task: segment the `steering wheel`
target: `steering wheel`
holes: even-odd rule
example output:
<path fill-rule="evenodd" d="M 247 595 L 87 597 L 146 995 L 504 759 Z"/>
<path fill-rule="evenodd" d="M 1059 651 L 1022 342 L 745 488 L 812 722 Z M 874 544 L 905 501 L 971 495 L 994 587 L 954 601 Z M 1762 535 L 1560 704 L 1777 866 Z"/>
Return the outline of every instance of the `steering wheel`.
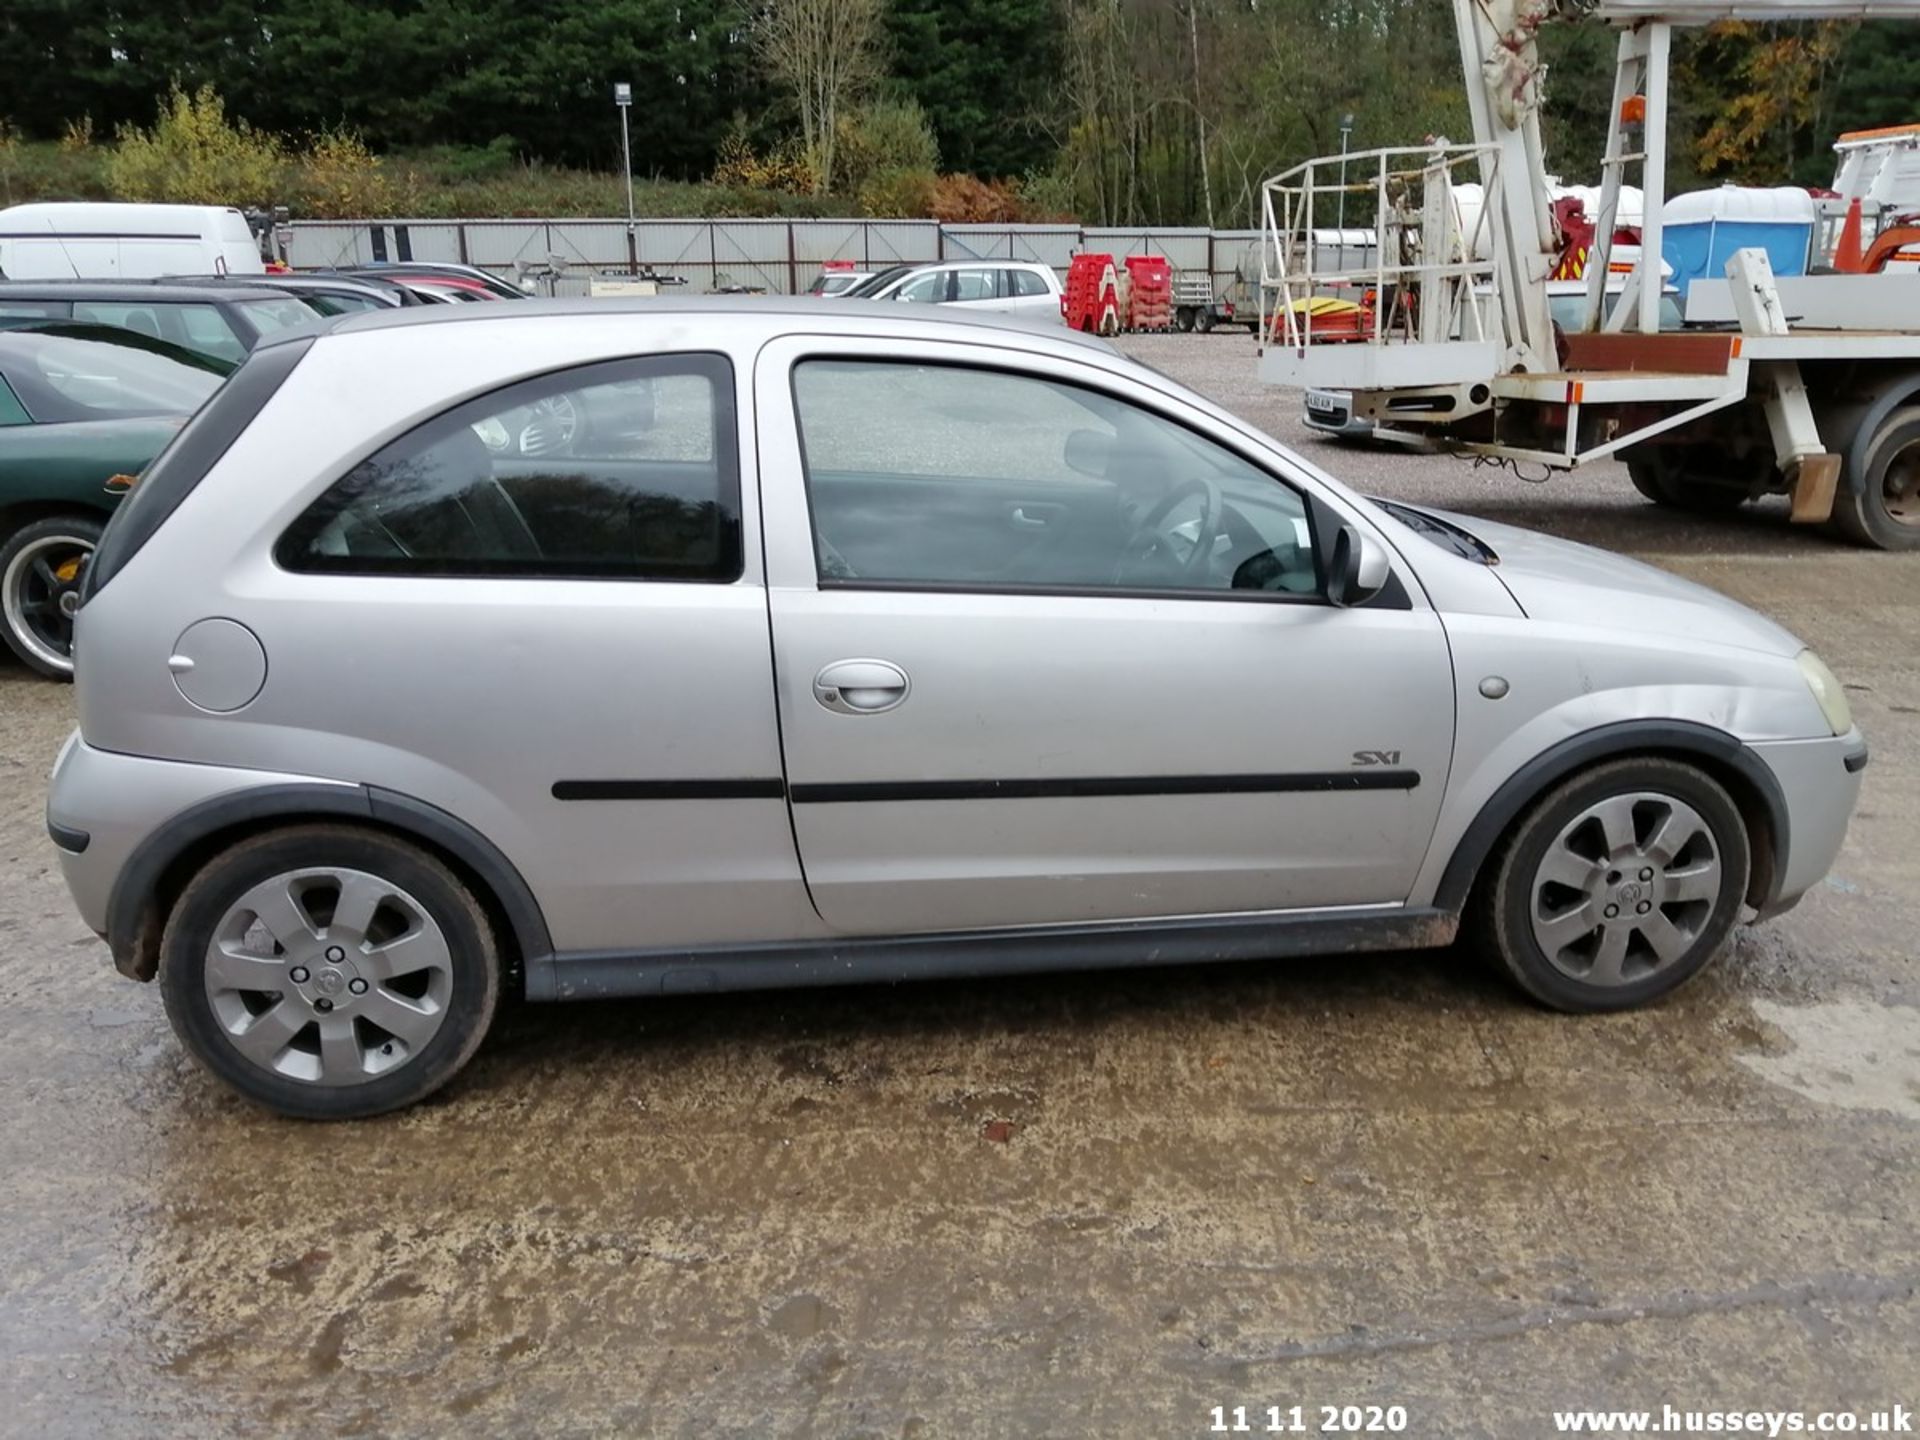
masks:
<path fill-rule="evenodd" d="M 1116 582 L 1125 581 L 1125 571 L 1146 561 L 1158 550 L 1163 550 L 1175 561 L 1175 575 L 1183 581 L 1199 573 L 1212 555 L 1223 515 L 1223 500 L 1219 485 L 1207 478 L 1194 478 L 1174 486 L 1142 516 L 1123 548 L 1116 570 Z M 1161 527 L 1179 505 L 1196 494 L 1203 498 L 1192 549 L 1183 560 L 1178 557 L 1171 543 L 1175 536 Z"/>
<path fill-rule="evenodd" d="M 571 396 L 558 393 L 488 418 L 475 424 L 474 431 L 493 454 L 528 458 L 570 454 L 584 427 L 582 415 Z"/>

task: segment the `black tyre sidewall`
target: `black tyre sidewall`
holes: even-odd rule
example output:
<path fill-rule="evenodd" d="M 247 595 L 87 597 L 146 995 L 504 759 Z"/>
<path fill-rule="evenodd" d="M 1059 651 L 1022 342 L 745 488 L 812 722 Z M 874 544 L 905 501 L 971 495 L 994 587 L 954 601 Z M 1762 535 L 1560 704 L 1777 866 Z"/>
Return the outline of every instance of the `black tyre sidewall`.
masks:
<path fill-rule="evenodd" d="M 1485 937 L 1508 972 L 1534 998 L 1557 1009 L 1572 1011 L 1617 1010 L 1644 1004 L 1677 988 L 1700 970 L 1721 949 L 1739 917 L 1752 861 L 1745 823 L 1728 793 L 1709 776 L 1681 762 L 1649 759 L 1610 762 L 1571 780 L 1547 796 L 1519 823 L 1498 860 L 1486 900 L 1491 912 Z M 1533 879 L 1539 863 L 1564 826 L 1584 809 L 1608 796 L 1643 791 L 1669 795 L 1694 807 L 1711 829 L 1722 864 L 1722 883 L 1709 924 L 1683 958 L 1627 986 L 1595 986 L 1564 974 L 1550 962 L 1533 936 L 1530 911 Z"/>
<path fill-rule="evenodd" d="M 313 826 L 268 833 L 242 841 L 207 864 L 183 892 L 164 928 L 158 977 L 168 1018 L 182 1041 L 201 1064 L 247 1100 L 286 1116 L 309 1119 L 345 1119 L 374 1115 L 413 1104 L 446 1084 L 465 1065 L 490 1028 L 500 992 L 500 967 L 491 930 L 475 898 L 443 864 L 408 843 L 383 834 L 340 826 Z M 452 991 L 446 1019 L 421 1054 L 391 1073 L 350 1087 L 327 1087 L 282 1077 L 253 1064 L 232 1047 L 213 1012 L 204 985 L 205 955 L 217 925 L 245 890 L 279 873 L 322 865 L 361 870 L 394 883 L 418 900 L 441 927 L 452 958 Z"/>
<path fill-rule="evenodd" d="M 1920 407 L 1907 407 L 1894 413 L 1884 421 L 1871 446 L 1861 473 L 1844 477 L 1847 483 L 1835 499 L 1833 518 L 1836 530 L 1857 543 L 1885 550 L 1912 550 L 1920 547 L 1920 525 L 1902 525 L 1885 512 L 1884 500 L 1885 471 L 1896 453 L 1910 443 L 1920 442 Z"/>
<path fill-rule="evenodd" d="M 22 526 L 0 541 L 0 582 L 18 552 L 26 546 L 51 536 L 67 535 L 86 540 L 89 546 L 96 547 L 104 526 L 100 519 L 78 513 L 44 517 Z M 4 611 L 0 611 L 0 639 L 23 664 L 41 676 L 59 681 L 72 681 L 72 671 L 52 668 L 31 652 L 5 622 Z"/>
<path fill-rule="evenodd" d="M 1688 479 L 1664 460 L 1638 458 L 1628 463 L 1630 481 L 1641 495 L 1659 505 L 1701 515 L 1731 514 L 1747 502 L 1748 495 L 1737 488 L 1704 480 Z"/>

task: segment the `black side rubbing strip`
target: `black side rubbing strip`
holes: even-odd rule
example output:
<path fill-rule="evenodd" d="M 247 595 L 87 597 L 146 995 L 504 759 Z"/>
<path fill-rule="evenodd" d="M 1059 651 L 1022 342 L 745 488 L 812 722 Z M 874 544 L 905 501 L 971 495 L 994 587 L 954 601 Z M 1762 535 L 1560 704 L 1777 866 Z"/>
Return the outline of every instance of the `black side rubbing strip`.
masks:
<path fill-rule="evenodd" d="M 553 798 L 564 801 L 781 799 L 787 794 L 784 782 L 778 778 L 744 778 L 740 779 L 682 779 L 660 780 L 586 779 L 556 781 L 552 787 Z"/>
<path fill-rule="evenodd" d="M 792 786 L 791 799 L 798 804 L 997 799 L 1078 798 L 1184 795 L 1414 790 L 1421 781 L 1418 771 L 1399 769 L 1364 769 L 1360 770 L 1282 774 L 1241 774 L 907 781 L 805 784 Z"/>

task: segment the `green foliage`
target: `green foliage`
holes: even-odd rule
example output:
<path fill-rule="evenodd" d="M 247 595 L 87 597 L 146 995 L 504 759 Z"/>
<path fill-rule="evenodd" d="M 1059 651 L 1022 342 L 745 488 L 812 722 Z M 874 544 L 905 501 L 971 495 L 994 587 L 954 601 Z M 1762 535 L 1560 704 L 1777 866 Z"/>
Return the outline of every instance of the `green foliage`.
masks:
<path fill-rule="evenodd" d="M 1071 221 L 1078 218 L 1072 175 L 1057 165 L 1048 169 L 1030 169 L 1018 182 L 1017 189 L 1023 210 L 1031 221 Z"/>
<path fill-rule="evenodd" d="M 803 146 L 794 138 L 764 153 L 756 152 L 742 133 L 737 130 L 722 140 L 710 184 L 726 189 L 744 191 L 769 191 L 795 195 L 811 195 L 819 192 L 818 175 Z"/>
<path fill-rule="evenodd" d="M 320 217 L 344 217 L 404 214 L 410 210 L 410 176 L 398 181 L 379 158 L 373 155 L 356 133 L 334 129 L 315 136 L 291 164 L 285 184 L 286 202 L 304 215 Z"/>
<path fill-rule="evenodd" d="M 892 0 L 887 21 L 891 44 L 891 72 L 898 86 L 921 105 L 935 131 L 940 159 L 949 168 L 994 177 L 1011 176 L 1051 161 L 1056 147 L 1047 132 L 1056 107 L 1061 54 L 1061 20 L 1057 0 Z"/>
<path fill-rule="evenodd" d="M 1339 116 L 1353 114 L 1352 148 L 1414 143 L 1432 133 L 1464 141 L 1470 132 L 1449 6 L 1438 0 L 887 0 L 878 98 L 832 122 L 836 199 L 809 194 L 821 171 L 794 148 L 797 97 L 776 87 L 752 40 L 765 0 L 376 0 L 3 0 L 0 20 L 0 117 L 20 139 L 0 146 L 0 198 L 161 195 L 289 205 L 306 215 L 398 206 L 417 214 L 619 214 L 625 208 L 613 82 L 632 82 L 631 132 L 638 208 L 658 214 L 929 213 L 942 170 L 1008 180 L 1022 214 L 1079 216 L 1092 223 L 1256 222 L 1259 181 L 1308 156 L 1340 149 Z M 1906 21 L 1852 25 L 1731 25 L 1676 31 L 1668 188 L 1672 192 L 1727 176 L 1752 183 L 1817 183 L 1830 177 L 1837 131 L 1920 120 L 1920 27 Z M 1596 182 L 1611 96 L 1615 32 L 1596 21 L 1554 21 L 1541 32 L 1549 72 L 1543 120 L 1549 165 L 1570 182 Z M 97 137 L 140 129 L 120 148 Z"/>
<path fill-rule="evenodd" d="M 117 145 L 105 164 L 105 179 L 118 199 L 237 206 L 271 206 L 280 193 L 285 156 L 278 139 L 227 118 L 223 101 L 209 84 L 190 94 L 175 86 L 162 104 L 158 118 L 149 130 L 130 125 L 121 127 Z"/>
<path fill-rule="evenodd" d="M 931 177 L 940 163 L 936 139 L 920 105 L 912 100 L 876 100 L 840 118 L 836 145 L 835 186 L 846 194 L 864 196 L 870 182 L 885 174 L 899 175 L 918 173 Z"/>
<path fill-rule="evenodd" d="M 872 218 L 923 218 L 931 213 L 938 185 L 938 177 L 930 167 L 903 167 L 886 169 L 870 174 L 861 184 L 857 197 L 860 214 Z"/>

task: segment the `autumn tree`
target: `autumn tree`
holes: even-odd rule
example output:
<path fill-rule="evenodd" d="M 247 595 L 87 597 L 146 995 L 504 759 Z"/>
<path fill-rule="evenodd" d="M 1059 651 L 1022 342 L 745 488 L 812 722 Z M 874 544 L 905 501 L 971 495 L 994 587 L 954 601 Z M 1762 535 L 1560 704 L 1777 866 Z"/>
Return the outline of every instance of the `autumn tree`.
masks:
<path fill-rule="evenodd" d="M 766 0 L 756 20 L 755 46 L 768 73 L 793 99 L 799 117 L 803 141 L 816 169 L 816 189 L 823 193 L 831 188 L 837 127 L 841 117 L 882 72 L 878 49 L 885 15 L 885 0 Z"/>

